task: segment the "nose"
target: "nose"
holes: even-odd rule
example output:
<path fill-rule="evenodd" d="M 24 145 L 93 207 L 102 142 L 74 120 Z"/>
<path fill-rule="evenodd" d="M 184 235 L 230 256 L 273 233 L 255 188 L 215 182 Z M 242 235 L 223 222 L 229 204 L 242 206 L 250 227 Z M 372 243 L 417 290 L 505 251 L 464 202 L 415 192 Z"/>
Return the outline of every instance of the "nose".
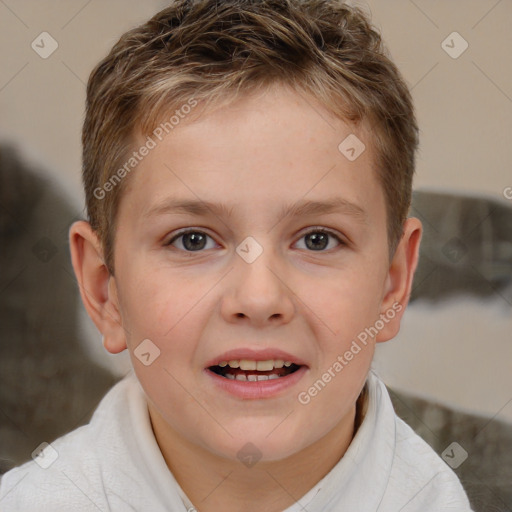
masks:
<path fill-rule="evenodd" d="M 249 262 L 236 254 L 234 268 L 230 275 L 229 290 L 222 296 L 221 313 L 225 320 L 231 323 L 246 322 L 256 327 L 264 327 L 268 325 L 276 325 L 289 322 L 293 316 L 295 309 L 292 290 L 287 282 L 287 277 L 281 265 L 276 264 L 277 260 L 275 252 L 270 249 L 265 249 L 255 261 Z"/>

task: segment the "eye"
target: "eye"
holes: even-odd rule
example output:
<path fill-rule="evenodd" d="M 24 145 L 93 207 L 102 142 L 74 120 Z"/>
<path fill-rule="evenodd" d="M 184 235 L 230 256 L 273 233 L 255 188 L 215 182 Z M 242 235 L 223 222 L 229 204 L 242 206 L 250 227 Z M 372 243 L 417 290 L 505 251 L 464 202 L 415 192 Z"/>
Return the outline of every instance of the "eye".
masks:
<path fill-rule="evenodd" d="M 331 231 L 323 228 L 316 228 L 304 234 L 300 239 L 305 239 L 306 248 L 310 249 L 314 251 L 321 251 L 325 252 L 325 250 L 329 245 L 329 237 L 334 238 L 339 245 L 346 245 L 341 239 L 338 235 Z"/>
<path fill-rule="evenodd" d="M 169 240 L 166 245 L 171 245 L 185 252 L 199 252 L 205 249 L 211 249 L 217 246 L 214 240 L 209 235 L 202 231 L 189 229 L 178 233 Z M 329 238 L 334 239 L 338 245 L 346 245 L 337 234 L 324 228 L 315 228 L 302 235 L 301 239 L 305 239 L 305 248 L 317 252 L 324 252 L 328 249 L 332 249 Z M 208 248 L 208 238 L 212 242 Z"/>
<path fill-rule="evenodd" d="M 171 245 L 187 252 L 197 252 L 206 249 L 213 248 L 216 246 L 215 241 L 211 247 L 206 247 L 207 243 L 207 239 L 214 240 L 208 235 L 202 231 L 194 230 L 186 230 L 188 231 L 183 231 L 174 236 L 166 245 Z"/>

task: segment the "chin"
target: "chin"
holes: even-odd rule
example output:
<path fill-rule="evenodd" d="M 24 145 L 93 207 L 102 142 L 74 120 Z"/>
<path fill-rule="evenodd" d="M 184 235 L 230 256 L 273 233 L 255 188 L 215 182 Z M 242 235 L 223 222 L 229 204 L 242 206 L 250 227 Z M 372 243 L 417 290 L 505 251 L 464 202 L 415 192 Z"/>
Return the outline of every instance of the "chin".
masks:
<path fill-rule="evenodd" d="M 217 443 L 212 442 L 209 447 L 209 450 L 219 456 L 232 460 L 237 460 L 249 466 L 246 461 L 271 462 L 280 461 L 292 456 L 305 448 L 308 444 L 304 436 L 299 433 L 288 430 L 284 428 L 279 432 L 280 427 L 275 428 L 279 422 L 274 421 L 268 423 L 265 427 L 256 429 L 249 427 L 239 431 L 240 433 L 231 437 L 226 434 L 222 440 L 217 440 Z M 296 441 L 300 438 L 300 444 Z"/>

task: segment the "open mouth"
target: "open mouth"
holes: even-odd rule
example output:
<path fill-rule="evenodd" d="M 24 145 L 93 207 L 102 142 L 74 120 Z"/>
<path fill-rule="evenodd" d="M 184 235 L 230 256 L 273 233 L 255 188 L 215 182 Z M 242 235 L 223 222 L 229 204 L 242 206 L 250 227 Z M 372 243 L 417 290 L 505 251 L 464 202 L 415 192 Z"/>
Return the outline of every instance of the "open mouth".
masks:
<path fill-rule="evenodd" d="M 211 366 L 207 369 L 220 376 L 232 380 L 254 382 L 277 379 L 290 375 L 302 367 L 290 361 L 276 360 L 257 361 L 251 360 L 232 360 L 230 361 L 222 361 L 217 365 Z"/>

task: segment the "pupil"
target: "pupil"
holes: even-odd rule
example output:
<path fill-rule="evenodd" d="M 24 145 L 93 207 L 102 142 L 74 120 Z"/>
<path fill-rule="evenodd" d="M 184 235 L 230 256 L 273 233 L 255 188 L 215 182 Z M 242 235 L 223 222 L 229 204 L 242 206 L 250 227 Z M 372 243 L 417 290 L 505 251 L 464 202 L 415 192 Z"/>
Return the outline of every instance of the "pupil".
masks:
<path fill-rule="evenodd" d="M 328 240 L 327 239 L 327 234 L 323 233 L 314 233 L 306 236 L 306 245 L 311 249 L 316 250 L 326 248 Z M 312 244 L 307 242 L 311 241 Z"/>
<path fill-rule="evenodd" d="M 187 233 L 184 235 L 183 242 L 184 246 L 189 250 L 193 250 L 202 249 L 204 246 L 205 238 L 202 234 L 198 233 Z"/>

